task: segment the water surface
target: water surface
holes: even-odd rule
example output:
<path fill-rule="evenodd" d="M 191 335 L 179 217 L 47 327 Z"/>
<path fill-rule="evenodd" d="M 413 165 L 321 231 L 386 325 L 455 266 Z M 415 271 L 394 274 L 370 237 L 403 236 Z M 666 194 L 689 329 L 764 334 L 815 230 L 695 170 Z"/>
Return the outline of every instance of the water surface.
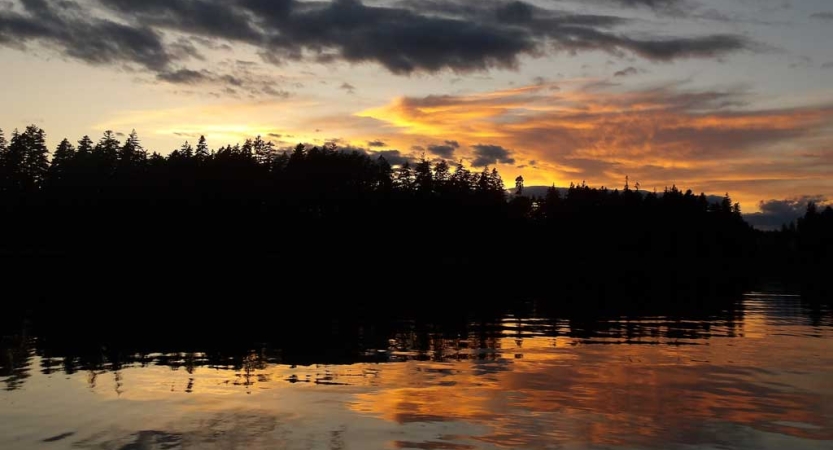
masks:
<path fill-rule="evenodd" d="M 173 341 L 155 350 L 137 350 L 125 344 L 85 345 L 83 352 L 54 334 L 47 337 L 26 327 L 3 338 L 0 365 L 0 447 L 4 449 L 176 449 L 181 448 L 358 449 L 656 449 L 833 449 L 833 317 L 827 308 L 807 306 L 794 296 L 750 293 L 720 311 L 685 315 L 561 315 L 530 308 L 521 312 L 438 327 L 420 320 L 402 320 L 380 329 L 366 323 L 345 334 L 343 323 L 331 320 L 309 332 L 330 336 L 305 346 L 303 333 L 279 342 L 251 344 L 246 352 L 231 349 L 190 341 L 178 352 Z M 332 339 L 352 340 L 337 358 L 304 352 Z"/>

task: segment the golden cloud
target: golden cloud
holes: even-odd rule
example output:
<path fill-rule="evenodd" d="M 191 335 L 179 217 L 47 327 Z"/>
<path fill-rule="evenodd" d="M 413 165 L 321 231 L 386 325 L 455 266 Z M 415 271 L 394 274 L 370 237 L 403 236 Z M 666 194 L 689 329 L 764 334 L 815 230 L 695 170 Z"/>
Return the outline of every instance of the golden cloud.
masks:
<path fill-rule="evenodd" d="M 833 169 L 830 158 L 799 156 L 803 154 L 827 155 L 819 145 L 833 137 L 833 103 L 780 109 L 752 109 L 747 102 L 749 95 L 741 90 L 711 91 L 686 91 L 677 85 L 627 92 L 616 92 L 613 87 L 586 82 L 563 84 L 557 91 L 551 83 L 476 94 L 396 98 L 387 105 L 359 112 L 357 116 L 381 121 L 405 136 L 427 142 L 453 138 L 468 146 L 483 144 L 499 145 L 512 150 L 517 161 L 536 160 L 535 167 L 527 167 L 524 176 L 529 184 L 563 184 L 584 180 L 595 185 L 619 186 L 627 175 L 639 181 L 644 188 L 661 188 L 672 185 L 720 194 L 724 187 L 750 206 L 765 196 L 799 195 L 805 192 L 785 192 L 783 184 L 753 183 L 766 180 L 802 180 L 802 189 L 813 189 L 815 194 L 833 194 L 833 183 L 820 168 Z M 501 167 L 502 171 L 519 169 Z"/>

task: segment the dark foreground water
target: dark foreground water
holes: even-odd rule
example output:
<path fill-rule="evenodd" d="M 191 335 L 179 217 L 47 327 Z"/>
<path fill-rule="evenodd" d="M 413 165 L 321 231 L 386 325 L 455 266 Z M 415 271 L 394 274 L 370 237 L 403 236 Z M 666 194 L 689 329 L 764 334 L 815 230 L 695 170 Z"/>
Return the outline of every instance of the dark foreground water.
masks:
<path fill-rule="evenodd" d="M 305 333 L 281 342 L 251 346 L 251 352 L 234 352 L 213 341 L 200 352 L 198 342 L 160 344 L 157 350 L 135 351 L 106 344 L 91 352 L 89 339 L 81 353 L 59 333 L 45 338 L 27 328 L 3 338 L 0 367 L 0 449 L 247 449 L 485 449 L 508 448 L 553 449 L 833 449 L 833 320 L 828 308 L 807 306 L 793 296 L 750 293 L 721 311 L 690 315 L 586 316 L 543 314 L 536 310 L 438 328 L 406 319 L 386 328 L 361 327 L 344 334 L 337 319 L 313 331 L 356 342 L 330 342 L 330 346 L 348 348 L 338 355 L 316 356 L 317 345 L 300 345 Z M 317 358 L 342 364 L 316 364 Z M 293 366 L 292 359 L 311 360 Z"/>

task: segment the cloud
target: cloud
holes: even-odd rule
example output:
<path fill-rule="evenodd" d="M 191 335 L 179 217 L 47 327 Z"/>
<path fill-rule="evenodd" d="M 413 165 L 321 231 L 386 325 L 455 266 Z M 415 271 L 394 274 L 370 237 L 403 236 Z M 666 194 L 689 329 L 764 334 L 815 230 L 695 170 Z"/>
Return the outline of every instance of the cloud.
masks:
<path fill-rule="evenodd" d="M 380 140 L 377 140 L 373 141 L 369 141 L 368 143 L 368 147 L 374 148 L 375 147 L 387 147 L 387 144 L 384 142 Z"/>
<path fill-rule="evenodd" d="M 414 158 L 410 155 L 407 155 L 395 149 L 378 151 L 373 151 L 362 147 L 358 147 L 349 145 L 339 146 L 338 151 L 349 153 L 356 152 L 370 157 L 375 159 L 383 156 L 389 164 L 393 166 L 401 165 L 407 162 L 413 162 Z"/>
<path fill-rule="evenodd" d="M 562 91 L 554 92 L 544 86 L 532 85 L 464 95 L 431 95 L 423 97 L 400 97 L 383 106 L 358 113 L 360 117 L 378 120 L 407 135 L 430 142 L 453 135 L 467 146 L 456 152 L 481 164 L 486 163 L 468 148 L 481 142 L 514 150 L 511 157 L 537 161 L 541 170 L 528 174 L 528 183 L 546 185 L 586 180 L 595 185 L 620 186 L 627 175 L 650 191 L 674 184 L 701 192 L 730 192 L 750 212 L 754 210 L 761 195 L 799 195 L 803 192 L 833 192 L 833 185 L 828 174 L 833 168 L 833 150 L 828 146 L 833 133 L 829 126 L 833 121 L 833 104 L 825 103 L 800 107 L 756 108 L 750 104 L 755 94 L 740 88 L 702 90 L 686 88 L 686 84 L 674 83 L 624 92 L 613 86 L 587 87 L 593 80 L 561 80 Z"/>
<path fill-rule="evenodd" d="M 276 89 L 271 85 L 267 84 L 262 87 L 260 92 L 269 96 L 281 98 L 287 98 L 292 94 L 288 91 L 284 90 Z"/>
<path fill-rule="evenodd" d="M 472 146 L 475 158 L 471 163 L 473 167 L 483 167 L 499 163 L 506 164 L 515 164 L 515 159 L 510 156 L 512 152 L 498 145 L 487 145 L 479 144 Z"/>
<path fill-rule="evenodd" d="M 759 205 L 760 212 L 743 215 L 749 224 L 761 229 L 768 230 L 779 229 L 782 225 L 791 223 L 805 215 L 808 204 L 812 202 L 818 205 L 825 205 L 829 204 L 828 199 L 824 196 L 816 195 L 814 196 L 803 196 L 790 199 L 761 201 Z"/>
<path fill-rule="evenodd" d="M 446 140 L 444 144 L 438 145 L 430 145 L 426 148 L 431 154 L 447 159 L 449 159 L 453 157 L 456 150 L 460 148 L 459 142 L 455 141 L 450 141 Z"/>
<path fill-rule="evenodd" d="M 23 13 L 10 9 L 0 10 L 0 45 L 19 47 L 36 42 L 56 50 L 65 56 L 94 64 L 132 64 L 163 76 L 194 69 L 185 66 L 186 60 L 201 57 L 193 51 L 193 42 L 213 46 L 244 44 L 254 47 L 265 61 L 276 64 L 300 60 L 325 62 L 376 63 L 395 74 L 428 73 L 443 71 L 467 72 L 516 67 L 520 56 L 543 56 L 553 49 L 570 52 L 599 51 L 622 55 L 630 53 L 655 61 L 665 61 L 682 58 L 709 58 L 754 47 L 745 37 L 734 35 L 670 36 L 631 35 L 616 29 L 631 22 L 621 17 L 577 13 L 541 7 L 518 1 L 462 2 L 430 0 L 407 0 L 391 5 L 366 5 L 358 0 L 336 0 L 329 2 L 234 0 L 98 0 L 97 4 L 106 8 L 101 15 L 87 3 L 72 1 L 23 0 Z M 169 40 L 166 36 L 184 35 L 191 40 Z M 635 2 L 662 4 L 670 2 Z"/>
<path fill-rule="evenodd" d="M 816 19 L 824 21 L 833 21 L 833 12 L 829 11 L 825 11 L 823 12 L 818 12 L 810 15 L 810 18 Z"/>
<path fill-rule="evenodd" d="M 626 77 L 632 75 L 638 74 L 639 72 L 637 68 L 630 66 L 632 67 L 628 67 L 625 69 L 621 70 L 614 73 L 614 77 Z"/>
<path fill-rule="evenodd" d="M 688 0 L 594 0 L 598 3 L 609 3 L 624 7 L 646 7 L 656 9 L 682 6 L 684 4 L 688 3 Z"/>
<path fill-rule="evenodd" d="M 186 69 L 179 69 L 179 70 L 167 72 L 161 72 L 156 75 L 158 80 L 176 84 L 196 84 L 205 82 L 214 76 L 208 72 L 204 72 Z"/>
<path fill-rule="evenodd" d="M 383 150 L 385 151 L 373 152 L 369 153 L 369 156 L 377 156 L 384 157 L 388 163 L 394 166 L 406 164 L 404 163 L 409 162 L 413 162 L 414 158 L 410 155 L 403 154 L 398 150 Z"/>
<path fill-rule="evenodd" d="M 253 96 L 257 97 L 266 96 L 281 98 L 287 98 L 292 94 L 284 89 L 275 89 L 275 84 L 271 78 L 259 76 L 248 71 L 237 68 L 233 71 L 236 75 L 216 73 L 206 69 L 199 70 L 181 69 L 170 71 L 161 71 L 156 74 L 156 80 L 177 85 L 207 85 L 222 88 L 225 92 L 233 94 L 238 92 L 232 88 L 241 88 Z"/>
<path fill-rule="evenodd" d="M 677 18 L 692 18 L 723 21 L 723 22 L 732 20 L 723 13 L 714 9 L 708 9 L 702 12 L 700 11 L 704 5 L 697 0 L 582 0 L 582 5 L 607 7 L 608 8 L 633 9 L 647 9 L 652 11 L 655 15 Z"/>
<path fill-rule="evenodd" d="M 138 24 L 130 25 L 107 19 L 98 18 L 87 13 L 78 3 L 68 0 L 57 2 L 50 2 L 46 0 L 22 0 L 26 15 L 11 9 L 0 10 L 0 45 L 20 47 L 31 41 L 35 41 L 54 48 L 66 56 L 92 64 L 110 64 L 133 63 L 153 71 L 163 70 L 171 64 L 173 57 L 169 50 L 163 42 L 162 35 L 151 27 Z"/>
<path fill-rule="evenodd" d="M 829 69 L 833 68 L 833 61 L 823 63 L 821 67 L 824 69 Z"/>
<path fill-rule="evenodd" d="M 344 90 L 348 93 L 351 94 L 355 93 L 356 87 L 348 83 L 345 82 L 338 88 Z"/>

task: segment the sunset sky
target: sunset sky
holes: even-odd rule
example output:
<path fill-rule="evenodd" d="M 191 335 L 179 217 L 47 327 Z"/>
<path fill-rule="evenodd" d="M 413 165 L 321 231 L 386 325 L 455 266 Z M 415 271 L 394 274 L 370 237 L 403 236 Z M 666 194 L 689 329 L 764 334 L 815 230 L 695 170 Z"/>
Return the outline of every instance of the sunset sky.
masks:
<path fill-rule="evenodd" d="M 63 136 L 75 141 L 87 133 L 96 140 L 105 129 L 127 134 L 135 127 L 147 149 L 165 154 L 204 133 L 213 148 L 262 134 L 281 146 L 335 142 L 342 147 L 384 153 L 393 163 L 420 156 L 464 161 L 469 167 L 496 166 L 507 181 L 523 174 L 528 185 L 562 185 L 584 181 L 593 186 L 622 187 L 626 176 L 646 190 L 672 185 L 719 195 L 728 192 L 749 212 L 780 213 L 811 198 L 833 199 L 833 4 L 828 0 L 531 0 L 524 2 L 481 0 L 342 0 L 318 2 L 289 0 L 0 0 L 0 87 L 0 127 L 7 133 L 33 123 L 45 128 L 52 148 Z"/>

